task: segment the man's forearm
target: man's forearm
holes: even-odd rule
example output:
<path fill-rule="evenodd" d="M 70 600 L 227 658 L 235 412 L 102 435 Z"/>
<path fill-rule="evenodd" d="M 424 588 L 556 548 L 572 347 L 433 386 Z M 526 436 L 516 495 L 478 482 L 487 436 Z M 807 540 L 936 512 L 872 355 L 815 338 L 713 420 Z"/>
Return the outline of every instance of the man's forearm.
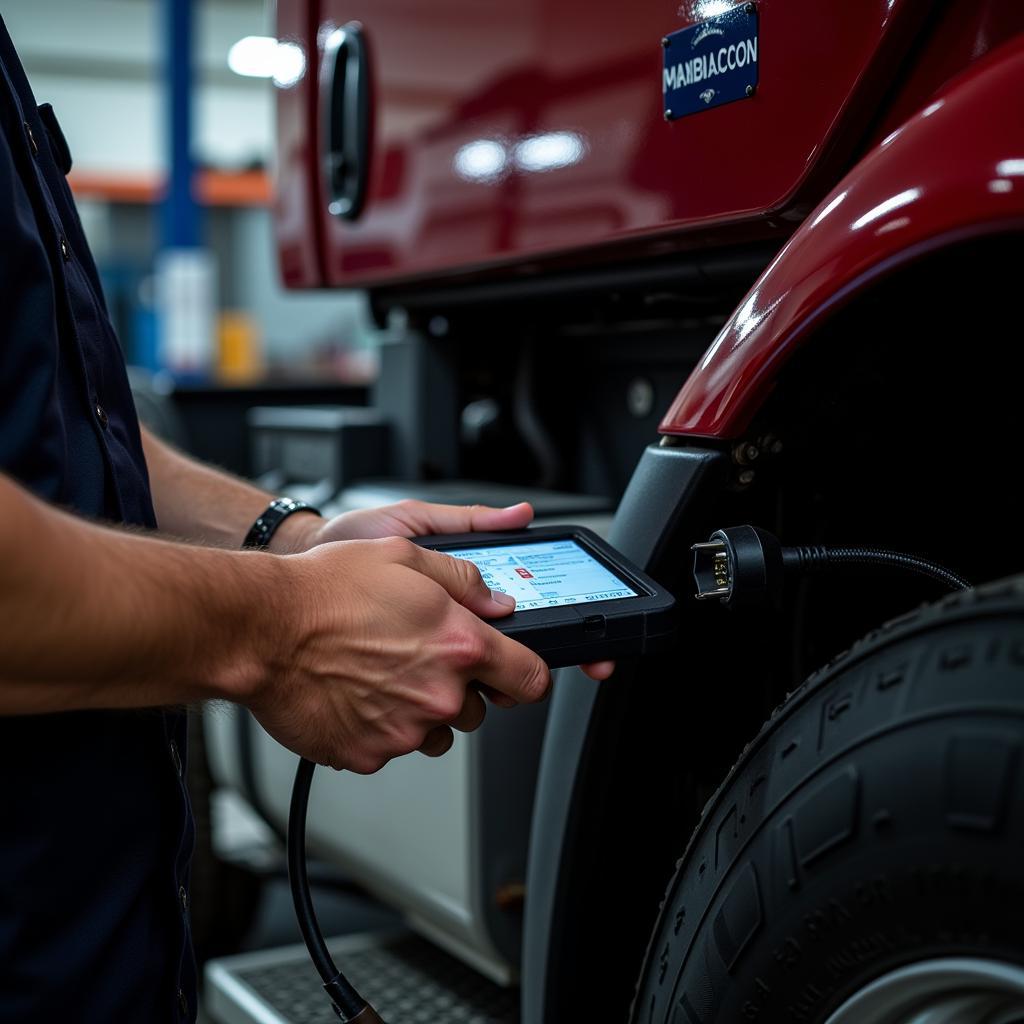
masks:
<path fill-rule="evenodd" d="M 143 429 L 142 436 L 157 517 L 162 532 L 198 543 L 227 548 L 238 548 L 250 527 L 274 496 L 245 481 L 191 459 Z M 289 516 L 275 532 L 270 549 L 278 553 L 302 550 L 307 546 L 305 535 L 318 524 L 315 517 L 305 513 Z"/>
<path fill-rule="evenodd" d="M 102 707 L 141 707 L 180 703 L 212 697 L 243 699 L 259 684 L 261 634 L 274 615 L 257 615 L 279 588 L 282 559 L 253 552 L 230 552 L 172 543 L 154 537 L 96 525 L 52 509 L 0 475 L 0 651 L 0 714 Z"/>

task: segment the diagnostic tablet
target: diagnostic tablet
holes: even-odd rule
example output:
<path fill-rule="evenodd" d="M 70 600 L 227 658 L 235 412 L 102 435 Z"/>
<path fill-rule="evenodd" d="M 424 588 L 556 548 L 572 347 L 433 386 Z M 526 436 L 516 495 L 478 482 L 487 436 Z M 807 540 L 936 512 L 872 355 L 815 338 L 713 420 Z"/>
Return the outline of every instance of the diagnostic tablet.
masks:
<path fill-rule="evenodd" d="M 518 603 L 513 615 L 490 621 L 492 626 L 538 653 L 552 668 L 654 652 L 669 647 L 674 635 L 674 597 L 595 534 L 580 526 L 546 526 L 516 531 L 423 537 L 415 539 L 420 545 L 475 564 L 488 588 L 510 594 Z"/>

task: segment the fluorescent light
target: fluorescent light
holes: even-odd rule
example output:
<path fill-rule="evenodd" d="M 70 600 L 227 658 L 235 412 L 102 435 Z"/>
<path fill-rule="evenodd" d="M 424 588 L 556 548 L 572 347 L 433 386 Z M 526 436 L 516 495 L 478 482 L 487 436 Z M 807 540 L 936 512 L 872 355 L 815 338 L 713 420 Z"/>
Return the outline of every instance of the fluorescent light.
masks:
<path fill-rule="evenodd" d="M 305 56 L 301 47 L 291 42 L 279 42 L 275 37 L 257 36 L 247 36 L 236 42 L 229 50 L 227 62 L 230 69 L 241 76 L 271 78 L 280 87 L 292 86 L 301 79 L 305 71 Z"/>
<path fill-rule="evenodd" d="M 278 46 L 277 38 L 261 36 L 248 36 L 239 40 L 230 48 L 228 56 L 228 67 L 237 74 L 249 77 L 272 77 L 274 73 L 274 63 Z"/>

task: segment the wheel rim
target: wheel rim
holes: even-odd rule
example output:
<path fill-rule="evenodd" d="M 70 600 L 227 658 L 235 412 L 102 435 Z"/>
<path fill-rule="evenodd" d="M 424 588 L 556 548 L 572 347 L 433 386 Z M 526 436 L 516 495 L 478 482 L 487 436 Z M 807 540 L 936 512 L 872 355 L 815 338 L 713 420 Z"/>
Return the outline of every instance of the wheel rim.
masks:
<path fill-rule="evenodd" d="M 826 1024 L 964 1024 L 1024 1024 L 1024 967 L 992 960 L 960 958 L 946 958 L 919 962 L 887 973 L 854 994 L 827 1019 Z"/>

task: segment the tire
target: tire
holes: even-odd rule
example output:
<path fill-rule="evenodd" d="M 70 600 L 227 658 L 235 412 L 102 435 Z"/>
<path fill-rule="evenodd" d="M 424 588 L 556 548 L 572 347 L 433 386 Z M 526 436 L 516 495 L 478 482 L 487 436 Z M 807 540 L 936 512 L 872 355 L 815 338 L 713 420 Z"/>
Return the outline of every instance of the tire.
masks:
<path fill-rule="evenodd" d="M 771 717 L 708 804 L 671 882 L 648 948 L 632 1009 L 632 1024 L 722 1024 L 749 1021 L 821 1024 L 867 984 L 906 965 L 948 957 L 979 958 L 1019 970 L 1024 954 L 1024 576 L 953 596 L 881 627 L 806 681 Z M 864 1024 L 883 1018 L 862 1016 Z"/>

